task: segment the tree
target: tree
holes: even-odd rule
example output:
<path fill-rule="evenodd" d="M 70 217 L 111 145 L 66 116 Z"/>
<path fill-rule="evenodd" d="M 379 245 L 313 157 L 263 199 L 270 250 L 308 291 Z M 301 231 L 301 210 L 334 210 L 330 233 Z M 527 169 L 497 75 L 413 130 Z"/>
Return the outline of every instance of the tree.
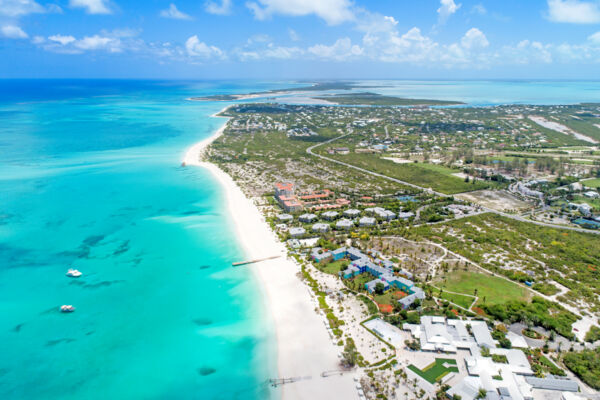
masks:
<path fill-rule="evenodd" d="M 487 391 L 485 389 L 481 388 L 480 388 L 476 397 L 474 398 L 479 399 L 484 399 L 487 395 Z"/>
<path fill-rule="evenodd" d="M 358 353 L 354 344 L 354 342 L 349 339 L 342 353 L 342 364 L 346 367 L 350 368 L 355 366 L 357 362 L 358 358 Z"/>
<path fill-rule="evenodd" d="M 385 289 L 384 283 L 378 282 L 375 286 L 374 292 L 380 295 L 384 293 Z"/>

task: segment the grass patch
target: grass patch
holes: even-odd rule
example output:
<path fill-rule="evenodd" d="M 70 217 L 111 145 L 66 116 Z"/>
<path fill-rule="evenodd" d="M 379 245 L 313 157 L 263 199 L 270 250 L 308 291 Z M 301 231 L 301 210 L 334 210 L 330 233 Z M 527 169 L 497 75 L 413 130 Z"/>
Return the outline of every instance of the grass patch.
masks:
<path fill-rule="evenodd" d="M 600 186 L 600 178 L 596 178 L 594 179 L 593 179 L 582 181 L 580 182 L 585 186 L 591 188 L 599 188 Z"/>
<path fill-rule="evenodd" d="M 476 183 L 466 182 L 462 179 L 451 175 L 462 171 L 437 165 L 421 163 L 397 164 L 392 161 L 383 159 L 376 155 L 362 154 L 351 153 L 347 155 L 338 155 L 330 156 L 346 163 L 410 183 L 429 188 L 448 194 L 453 194 L 490 188 L 499 186 L 497 183 L 493 182 L 478 180 Z"/>
<path fill-rule="evenodd" d="M 449 291 L 468 294 L 474 294 L 476 289 L 479 297 L 478 305 L 485 304 L 489 305 L 503 303 L 507 301 L 516 299 L 525 300 L 529 298 L 529 294 L 527 290 L 507 280 L 487 274 L 469 271 L 454 271 L 446 276 L 441 280 L 436 282 L 436 286 Z M 449 297 L 456 296 L 448 293 L 444 293 Z M 464 301 L 457 297 L 454 298 L 458 301 Z M 448 298 L 451 301 L 461 304 Z"/>
<path fill-rule="evenodd" d="M 446 375 L 451 372 L 459 372 L 456 360 L 452 359 L 436 358 L 434 362 L 421 370 L 412 364 L 408 366 L 409 369 L 430 383 L 433 384 L 440 380 Z M 446 363 L 448 367 L 444 366 Z"/>
<path fill-rule="evenodd" d="M 439 291 L 436 293 L 436 297 L 449 301 L 453 303 L 466 309 L 469 309 L 474 302 L 475 298 L 470 296 L 458 294 L 450 293 L 442 291 L 440 295 Z"/>

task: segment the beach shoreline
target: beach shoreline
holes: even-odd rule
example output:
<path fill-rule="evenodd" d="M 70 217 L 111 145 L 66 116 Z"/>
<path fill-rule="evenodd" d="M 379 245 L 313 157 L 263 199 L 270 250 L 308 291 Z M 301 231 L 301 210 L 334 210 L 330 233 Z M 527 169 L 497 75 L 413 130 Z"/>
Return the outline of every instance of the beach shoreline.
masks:
<path fill-rule="evenodd" d="M 235 226 L 235 232 L 247 259 L 254 259 L 277 256 L 277 258 L 242 267 L 251 268 L 261 287 L 266 308 L 274 324 L 277 350 L 277 367 L 278 375 L 269 378 L 302 378 L 297 381 L 271 389 L 276 397 L 278 392 L 283 400 L 305 399 L 358 398 L 351 373 L 323 378 L 321 372 L 339 369 L 339 354 L 343 348 L 334 344 L 327 331 L 324 318 L 317 311 L 318 303 L 307 286 L 298 278 L 302 268 L 297 262 L 287 255 L 287 249 L 272 231 L 254 202 L 246 196 L 232 178 L 216 165 L 200 160 L 209 144 L 224 133 L 226 122 L 210 137 L 195 144 L 187 150 L 183 161 L 185 165 L 206 168 L 220 184 L 224 191 L 228 212 Z"/>

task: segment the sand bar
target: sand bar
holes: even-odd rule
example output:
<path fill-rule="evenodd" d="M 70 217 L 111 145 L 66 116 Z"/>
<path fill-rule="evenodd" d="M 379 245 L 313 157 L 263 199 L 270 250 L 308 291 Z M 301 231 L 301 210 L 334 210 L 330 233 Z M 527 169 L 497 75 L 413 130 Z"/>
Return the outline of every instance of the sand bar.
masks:
<path fill-rule="evenodd" d="M 540 116 L 528 116 L 529 119 L 541 126 L 545 128 L 553 130 L 566 135 L 571 135 L 580 140 L 585 141 L 596 144 L 599 142 L 589 137 L 574 131 L 570 128 L 557 122 L 550 121 Z"/>

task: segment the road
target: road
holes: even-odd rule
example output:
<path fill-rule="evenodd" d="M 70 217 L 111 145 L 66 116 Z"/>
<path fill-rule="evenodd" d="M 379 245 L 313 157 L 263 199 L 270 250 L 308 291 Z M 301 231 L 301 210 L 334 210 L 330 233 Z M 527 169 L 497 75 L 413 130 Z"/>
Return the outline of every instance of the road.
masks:
<path fill-rule="evenodd" d="M 313 149 L 322 146 L 351 135 L 353 133 L 347 133 L 347 134 L 316 144 L 307 148 L 306 151 L 308 154 L 330 162 L 332 162 L 361 172 L 400 184 L 434 194 L 440 197 L 452 197 L 450 195 L 435 191 L 430 188 L 427 188 L 391 177 L 359 167 L 352 165 L 348 163 L 315 153 Z M 590 230 L 582 228 L 567 226 L 556 225 L 527 219 L 520 216 L 506 213 L 486 207 L 480 206 L 482 210 L 515 220 L 522 222 L 530 223 L 542 226 L 558 229 L 574 231 L 585 233 L 600 234 L 600 230 Z"/>

